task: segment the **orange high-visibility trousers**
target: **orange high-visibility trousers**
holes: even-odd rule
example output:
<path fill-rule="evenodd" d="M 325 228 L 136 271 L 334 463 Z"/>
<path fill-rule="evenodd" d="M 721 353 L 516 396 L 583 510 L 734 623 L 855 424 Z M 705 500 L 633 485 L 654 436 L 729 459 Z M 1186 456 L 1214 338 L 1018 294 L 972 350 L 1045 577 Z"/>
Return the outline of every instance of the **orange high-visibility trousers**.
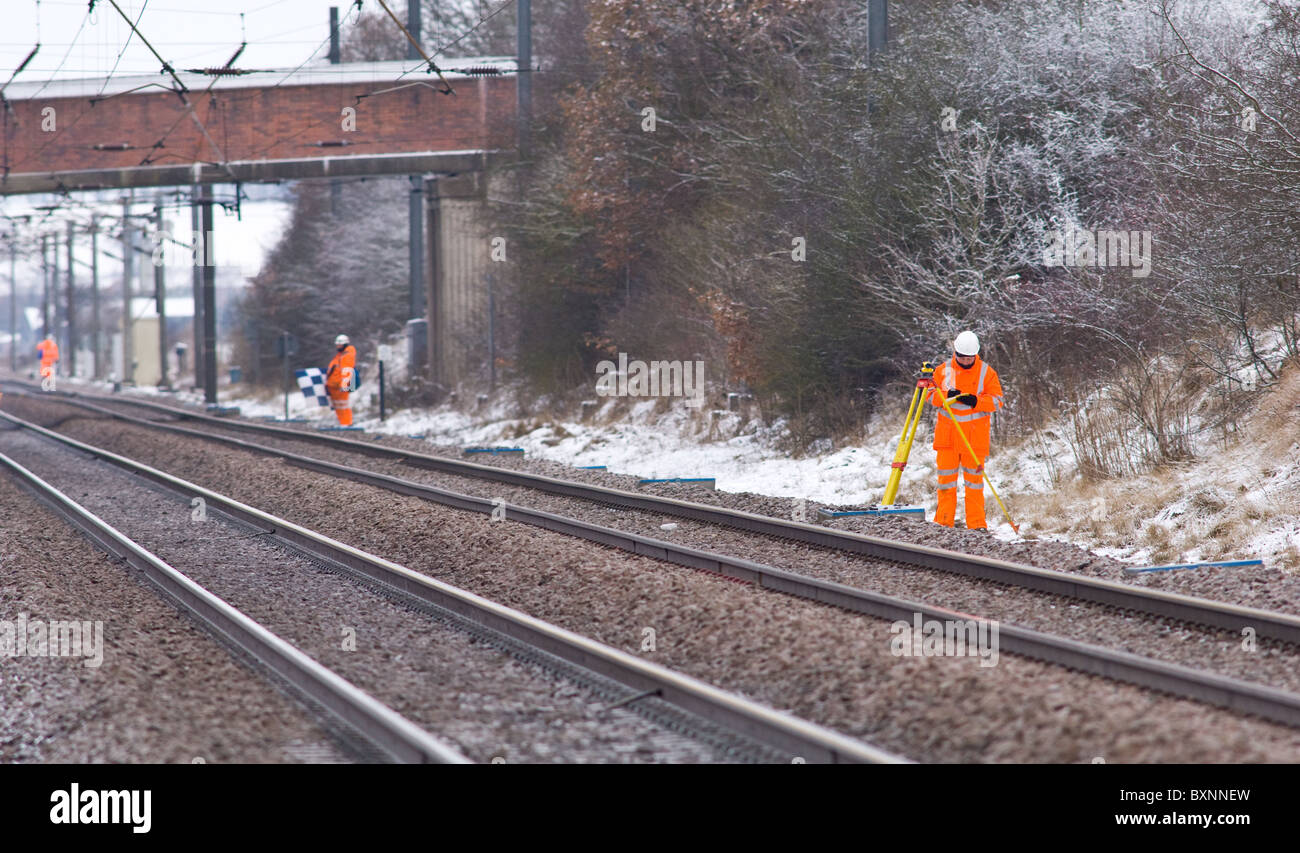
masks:
<path fill-rule="evenodd" d="M 333 410 L 341 426 L 352 426 L 352 412 L 350 405 L 348 392 L 337 388 L 327 388 L 327 393 L 330 399 Z"/>
<path fill-rule="evenodd" d="M 938 497 L 935 523 L 951 527 L 955 523 L 957 491 L 960 484 L 964 486 L 964 497 L 966 526 L 971 529 L 986 528 L 984 500 L 982 466 L 964 447 L 959 449 L 945 449 L 937 451 L 936 464 L 938 471 Z"/>

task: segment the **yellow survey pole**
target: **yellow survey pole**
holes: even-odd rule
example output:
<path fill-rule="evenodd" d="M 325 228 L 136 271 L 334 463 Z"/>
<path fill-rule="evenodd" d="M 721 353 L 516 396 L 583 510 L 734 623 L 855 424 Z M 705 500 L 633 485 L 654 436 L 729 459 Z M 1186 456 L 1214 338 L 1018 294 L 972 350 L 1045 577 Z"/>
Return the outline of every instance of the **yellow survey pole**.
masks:
<path fill-rule="evenodd" d="M 894 458 L 881 506 L 892 506 L 897 497 L 901 481 L 902 472 L 907 463 L 918 426 L 924 410 L 924 394 L 926 390 L 934 387 L 932 377 L 934 368 L 931 362 L 923 362 L 921 368 L 921 376 L 918 380 L 915 388 Z"/>
<path fill-rule="evenodd" d="M 982 469 L 984 464 L 974 450 L 952 410 L 950 399 L 944 398 L 942 403 L 953 423 L 966 448 Z M 1018 532 L 1018 527 L 1011 518 L 986 472 L 984 472 L 984 478 L 996 500 L 1014 531 Z"/>

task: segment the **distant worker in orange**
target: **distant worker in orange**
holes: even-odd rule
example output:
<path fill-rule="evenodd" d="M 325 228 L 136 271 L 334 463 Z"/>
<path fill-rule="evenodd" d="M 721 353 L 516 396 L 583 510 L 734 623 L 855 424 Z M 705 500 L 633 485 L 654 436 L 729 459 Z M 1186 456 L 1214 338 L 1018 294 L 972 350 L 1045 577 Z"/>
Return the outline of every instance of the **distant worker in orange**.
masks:
<path fill-rule="evenodd" d="M 340 426 L 352 426 L 352 412 L 349 401 L 349 394 L 354 389 L 356 350 L 350 343 L 348 336 L 341 334 L 335 338 L 336 355 L 330 363 L 325 375 L 325 387 Z"/>
<path fill-rule="evenodd" d="M 38 344 L 37 349 L 40 359 L 40 375 L 43 380 L 54 376 L 56 371 L 55 365 L 59 360 L 59 347 L 52 337 L 48 336 Z"/>
<path fill-rule="evenodd" d="M 955 338 L 952 358 L 940 364 L 932 375 L 936 387 L 930 393 L 930 402 L 939 409 L 933 447 L 937 453 L 938 495 L 935 523 L 954 527 L 959 471 L 963 479 L 966 526 L 971 529 L 987 529 L 984 506 L 983 462 L 987 461 L 990 445 L 991 414 L 1003 408 L 1003 392 L 997 372 L 979 358 L 979 339 L 973 331 L 963 331 Z M 973 458 L 956 431 L 958 423 L 979 459 Z M 950 418 L 941 401 L 949 398 L 957 424 Z"/>

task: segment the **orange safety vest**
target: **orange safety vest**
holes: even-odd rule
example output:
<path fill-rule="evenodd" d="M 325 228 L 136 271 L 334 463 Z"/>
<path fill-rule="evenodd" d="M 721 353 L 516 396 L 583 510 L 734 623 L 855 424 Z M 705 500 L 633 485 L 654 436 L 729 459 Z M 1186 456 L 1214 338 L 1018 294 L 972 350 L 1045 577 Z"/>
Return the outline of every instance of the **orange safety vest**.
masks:
<path fill-rule="evenodd" d="M 356 355 L 355 346 L 349 345 L 340 353 L 336 353 L 327 370 L 325 380 L 326 388 L 348 393 L 353 390 Z"/>
<path fill-rule="evenodd" d="M 963 369 L 956 362 L 954 357 L 941 364 L 935 371 L 933 377 L 935 388 L 930 393 L 930 402 L 939 409 L 933 446 L 934 450 L 957 449 L 965 452 L 964 445 L 954 431 L 954 423 L 941 403 L 947 396 L 948 390 L 955 388 L 962 394 L 975 394 L 978 402 L 972 407 L 955 401 L 951 403 L 953 412 L 966 437 L 982 461 L 986 459 L 990 446 L 991 413 L 1000 411 L 1003 405 L 1003 391 L 997 372 L 977 356 L 971 367 Z"/>
<path fill-rule="evenodd" d="M 47 365 L 51 364 L 59 360 L 59 351 L 57 343 L 51 338 L 47 338 L 39 344 L 37 348 L 42 364 Z"/>

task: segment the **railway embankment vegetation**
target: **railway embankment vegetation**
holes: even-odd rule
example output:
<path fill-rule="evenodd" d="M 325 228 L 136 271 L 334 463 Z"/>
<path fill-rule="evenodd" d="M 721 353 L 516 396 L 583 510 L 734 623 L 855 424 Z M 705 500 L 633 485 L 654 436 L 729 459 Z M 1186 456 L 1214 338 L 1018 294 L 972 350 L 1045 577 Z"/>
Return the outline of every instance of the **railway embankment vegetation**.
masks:
<path fill-rule="evenodd" d="M 864 3 L 841 0 L 601 0 L 566 0 L 537 8 L 535 126 L 521 162 L 498 173 L 492 228 L 508 237 L 510 273 L 498 298 L 498 374 L 529 400 L 590 398 L 599 362 L 619 357 L 704 362 L 713 392 L 749 392 L 765 419 L 785 419 L 795 445 L 852 433 L 871 413 L 905 398 L 918 362 L 940 355 L 956 330 L 974 328 L 1007 387 L 1009 407 L 997 426 L 1004 444 L 1064 422 L 1080 471 L 1102 479 L 1174 464 L 1234 435 L 1236 425 L 1297 356 L 1300 229 L 1300 3 L 1290 0 L 1235 4 L 1194 0 L 891 3 L 890 43 L 872 55 Z M 405 263 L 403 197 L 387 201 L 393 215 L 348 215 L 319 249 L 277 253 L 252 290 L 248 309 L 264 312 L 290 284 L 340 291 L 324 301 L 336 313 L 392 332 L 405 318 L 382 290 L 356 287 L 371 271 Z M 459 47 L 469 52 L 508 52 L 512 23 L 503 15 Z M 295 220 L 322 216 L 323 201 L 307 199 Z"/>

